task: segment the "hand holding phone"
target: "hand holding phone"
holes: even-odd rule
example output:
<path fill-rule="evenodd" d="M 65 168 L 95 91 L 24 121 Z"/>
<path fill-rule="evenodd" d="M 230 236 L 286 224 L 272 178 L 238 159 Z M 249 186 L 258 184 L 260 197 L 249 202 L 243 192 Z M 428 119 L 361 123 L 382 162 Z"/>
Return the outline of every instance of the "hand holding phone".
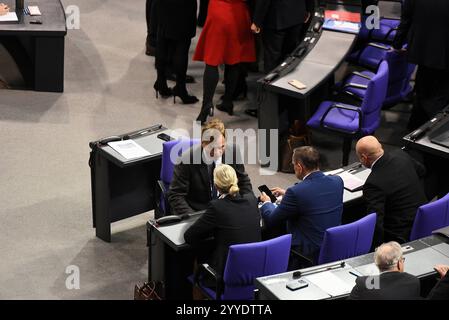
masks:
<path fill-rule="evenodd" d="M 262 185 L 258 187 L 259 191 L 264 193 L 268 196 L 269 196 L 272 203 L 273 203 L 277 201 L 277 199 L 273 194 L 269 188 L 265 185 Z"/>

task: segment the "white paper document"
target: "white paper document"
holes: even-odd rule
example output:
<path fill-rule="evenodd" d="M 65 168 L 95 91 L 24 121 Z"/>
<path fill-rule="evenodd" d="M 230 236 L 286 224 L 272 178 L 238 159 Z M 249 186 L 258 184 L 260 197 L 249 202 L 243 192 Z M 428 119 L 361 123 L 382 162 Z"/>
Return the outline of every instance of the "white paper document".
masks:
<path fill-rule="evenodd" d="M 352 174 L 345 171 L 345 172 L 338 174 L 342 179 L 344 183 L 344 187 L 348 190 L 352 191 L 363 186 L 364 185 L 364 181 L 361 179 Z"/>
<path fill-rule="evenodd" d="M 133 140 L 122 140 L 124 141 L 119 141 L 109 142 L 108 145 L 113 149 L 116 151 L 126 159 L 128 160 L 133 159 L 139 158 L 151 155 L 152 154 L 139 145 Z"/>
<path fill-rule="evenodd" d="M 350 284 L 342 280 L 335 275 L 331 272 L 327 271 L 328 272 L 322 272 L 304 277 L 309 281 L 314 284 L 327 293 L 332 296 L 337 296 L 344 295 L 350 293 L 354 285 L 355 284 Z"/>
<path fill-rule="evenodd" d="M 18 18 L 15 12 L 10 12 L 4 15 L 0 15 L 0 22 L 11 22 L 18 21 Z"/>

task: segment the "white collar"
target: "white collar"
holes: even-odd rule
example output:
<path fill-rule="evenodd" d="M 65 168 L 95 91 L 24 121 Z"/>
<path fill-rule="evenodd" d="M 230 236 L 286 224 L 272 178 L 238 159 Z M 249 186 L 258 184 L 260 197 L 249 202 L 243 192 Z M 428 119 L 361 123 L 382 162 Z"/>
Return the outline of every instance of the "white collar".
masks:
<path fill-rule="evenodd" d="M 384 154 L 383 154 L 374 161 L 373 162 L 371 165 L 371 170 L 375 164 L 376 163 L 377 163 L 379 159 L 383 157 Z"/>

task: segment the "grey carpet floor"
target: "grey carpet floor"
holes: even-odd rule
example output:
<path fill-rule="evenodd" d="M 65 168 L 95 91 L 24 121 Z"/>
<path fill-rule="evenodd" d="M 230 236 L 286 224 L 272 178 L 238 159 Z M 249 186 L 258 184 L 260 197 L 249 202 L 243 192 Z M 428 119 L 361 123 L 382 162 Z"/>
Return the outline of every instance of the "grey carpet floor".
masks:
<path fill-rule="evenodd" d="M 171 100 L 156 99 L 152 86 L 155 80 L 154 58 L 145 56 L 143 49 L 146 35 L 144 0 L 121 1 L 117 0 L 63 0 L 64 5 L 78 5 L 81 12 L 81 30 L 68 30 L 66 39 L 65 90 L 63 94 L 0 89 L 0 299 L 132 299 L 134 284 L 143 282 L 147 276 L 147 257 L 145 223 L 153 213 L 147 213 L 113 224 L 113 243 L 106 243 L 96 238 L 92 227 L 89 158 L 89 142 L 105 136 L 136 130 L 159 122 L 170 128 L 191 130 L 193 120 L 199 112 L 200 104 L 186 106 Z M 400 139 L 405 133 L 403 129 L 408 117 L 408 105 L 384 112 L 382 126 L 377 133 L 388 149 L 401 145 Z M 229 128 L 257 128 L 257 120 L 246 115 L 243 110 L 254 103 L 255 91 L 252 83 L 248 100 L 236 103 L 236 117 L 216 112 Z M 327 158 L 327 168 L 337 168 L 341 157 L 339 139 L 316 134 L 314 142 Z M 294 176 L 280 173 L 269 177 L 260 174 L 258 165 L 246 166 L 255 188 L 261 184 L 286 187 L 295 182 Z M 66 268 L 72 264 L 80 268 L 80 290 L 69 290 L 66 286 Z M 188 73 L 196 77 L 196 83 L 189 86 L 189 90 L 201 98 L 202 63 L 191 62 Z M 4 80 L 17 81 L 17 72 L 8 69 L 10 58 L 0 49 L 0 72 Z M 219 85 L 216 98 L 223 93 L 223 86 Z M 250 80 L 257 79 L 258 75 L 251 75 Z M 195 38 L 191 50 L 195 48 Z"/>

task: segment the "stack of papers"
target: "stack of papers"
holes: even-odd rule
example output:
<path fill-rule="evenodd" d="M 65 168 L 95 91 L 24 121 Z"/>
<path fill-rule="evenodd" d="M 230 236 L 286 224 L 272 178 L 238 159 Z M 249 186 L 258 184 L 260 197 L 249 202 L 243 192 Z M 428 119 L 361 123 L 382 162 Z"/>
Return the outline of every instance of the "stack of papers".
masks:
<path fill-rule="evenodd" d="M 8 13 L 0 16 L 0 22 L 14 22 L 18 21 L 18 18 L 15 12 L 10 12 Z"/>
<path fill-rule="evenodd" d="M 350 191 L 354 191 L 359 190 L 363 187 L 364 183 L 365 182 L 361 179 L 350 173 L 346 171 L 345 172 L 338 174 L 342 179 L 344 183 L 344 188 Z"/>
<path fill-rule="evenodd" d="M 152 155 L 152 154 L 139 145 L 133 140 L 122 140 L 124 141 L 119 141 L 109 142 L 108 145 L 117 152 L 121 155 L 127 160 L 139 158 Z"/>

